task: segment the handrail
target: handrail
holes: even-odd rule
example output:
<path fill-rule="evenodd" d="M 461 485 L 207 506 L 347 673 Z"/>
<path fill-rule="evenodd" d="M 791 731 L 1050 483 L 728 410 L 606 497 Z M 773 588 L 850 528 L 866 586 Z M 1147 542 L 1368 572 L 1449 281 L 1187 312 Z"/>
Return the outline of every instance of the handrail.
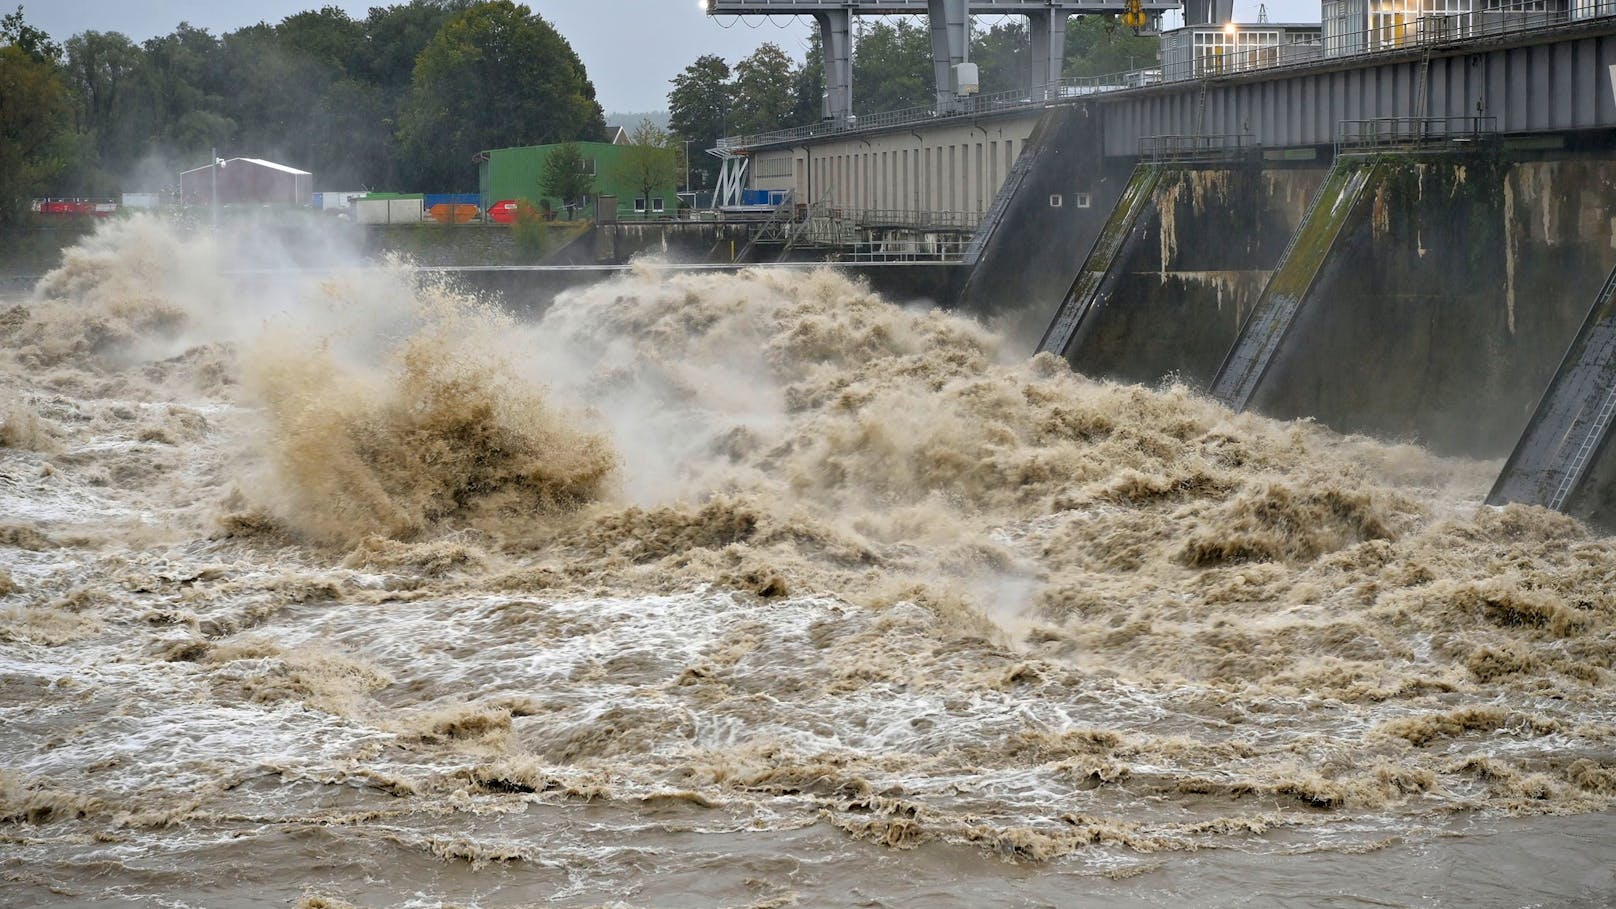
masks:
<path fill-rule="evenodd" d="M 725 154 L 816 137 L 951 120 L 1045 106 L 1058 101 L 1142 89 L 1162 83 L 1223 77 L 1260 70 L 1278 69 L 1459 44 L 1480 38 L 1511 34 L 1525 35 L 1616 17 L 1616 3 L 1597 2 L 1592 11 L 1576 9 L 1576 0 L 1566 10 L 1535 9 L 1546 0 L 1518 0 L 1510 5 L 1446 15 L 1422 15 L 1404 24 L 1325 34 L 1291 31 L 1291 43 L 1255 45 L 1220 54 L 1204 54 L 1159 65 L 1099 75 L 1066 78 L 1039 86 L 970 96 L 960 100 L 954 109 L 940 111 L 930 107 L 913 107 L 759 133 L 721 138 L 713 152 Z M 1284 32 L 1285 26 L 1255 23 L 1236 26 L 1246 32 Z M 1165 45 L 1176 33 L 1191 38 L 1190 27 L 1163 34 Z M 1203 31 L 1213 27 L 1191 27 Z"/>
<path fill-rule="evenodd" d="M 1235 158 L 1253 148 L 1253 137 L 1246 134 L 1220 134 L 1216 135 L 1170 135 L 1144 136 L 1140 138 L 1140 157 L 1149 161 L 1188 161 Z"/>
<path fill-rule="evenodd" d="M 1449 146 L 1463 142 L 1479 142 L 1498 137 L 1497 117 L 1488 116 L 1466 116 L 1462 117 L 1396 117 L 1344 120 L 1337 123 L 1335 150 L 1338 156 L 1346 151 L 1367 152 L 1388 149 L 1402 149 L 1433 145 Z"/>

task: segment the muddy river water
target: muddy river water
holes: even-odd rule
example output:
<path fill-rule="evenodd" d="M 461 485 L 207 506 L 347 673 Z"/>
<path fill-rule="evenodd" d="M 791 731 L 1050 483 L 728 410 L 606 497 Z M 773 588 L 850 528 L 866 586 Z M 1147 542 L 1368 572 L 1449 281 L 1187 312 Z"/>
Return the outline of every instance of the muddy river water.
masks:
<path fill-rule="evenodd" d="M 394 263 L 266 284 L 224 275 L 222 246 L 140 219 L 103 228 L 0 316 L 0 906 L 320 907 L 1229 906 L 1612 906 L 1616 898 L 1616 541 L 1544 509 L 1480 505 L 1497 466 L 1227 411 L 1187 388 L 1102 384 L 1025 353 L 977 322 L 885 300 L 833 273 L 635 274 L 564 295 L 542 317 L 524 320 Z"/>

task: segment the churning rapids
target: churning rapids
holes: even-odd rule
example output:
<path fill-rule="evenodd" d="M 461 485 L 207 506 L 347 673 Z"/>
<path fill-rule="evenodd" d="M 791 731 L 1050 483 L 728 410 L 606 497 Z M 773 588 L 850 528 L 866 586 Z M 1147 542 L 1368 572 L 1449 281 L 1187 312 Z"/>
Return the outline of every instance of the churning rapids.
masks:
<path fill-rule="evenodd" d="M 399 264 L 276 282 L 222 276 L 214 243 L 140 219 L 101 229 L 0 317 L 0 904 L 220 907 L 1331 905 L 1604 906 L 1616 901 L 1616 543 L 1548 510 L 1478 504 L 1496 468 L 1225 410 L 1186 389 L 1099 384 L 1046 356 L 1026 360 L 976 322 L 894 305 L 830 271 L 676 275 L 649 269 L 563 296 L 538 320 L 516 318 Z"/>

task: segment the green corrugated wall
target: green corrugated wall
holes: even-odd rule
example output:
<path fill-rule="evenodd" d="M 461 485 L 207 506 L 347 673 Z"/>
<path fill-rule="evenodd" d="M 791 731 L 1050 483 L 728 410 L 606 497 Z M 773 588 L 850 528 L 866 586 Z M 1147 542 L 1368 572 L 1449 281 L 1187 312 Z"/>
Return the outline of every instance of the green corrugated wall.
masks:
<path fill-rule="evenodd" d="M 547 145 L 496 149 L 486 152 L 487 160 L 480 164 L 479 185 L 484 207 L 508 199 L 526 199 L 536 206 L 547 199 L 560 218 L 565 216 L 560 200 L 543 195 L 540 183 L 545 161 L 561 145 Z M 620 175 L 624 154 L 632 147 L 599 142 L 578 142 L 578 146 L 584 157 L 595 162 L 594 195 L 616 195 L 619 219 L 639 218 L 633 207 L 639 190 Z M 665 212 L 651 212 L 652 202 L 647 202 L 646 217 L 673 216 L 677 209 L 676 186 L 671 185 L 652 192 L 651 199 L 662 198 Z M 595 217 L 592 201 L 590 206 L 578 217 Z"/>

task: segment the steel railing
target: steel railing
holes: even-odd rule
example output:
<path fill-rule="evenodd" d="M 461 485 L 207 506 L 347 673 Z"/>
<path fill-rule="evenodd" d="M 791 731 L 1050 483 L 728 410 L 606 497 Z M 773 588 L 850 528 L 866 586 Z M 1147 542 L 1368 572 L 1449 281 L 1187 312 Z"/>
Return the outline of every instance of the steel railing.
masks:
<path fill-rule="evenodd" d="M 1449 148 L 1456 144 L 1480 143 L 1498 138 L 1497 118 L 1489 116 L 1436 118 L 1422 117 L 1400 118 L 1380 118 L 1338 121 L 1336 133 L 1336 153 L 1367 152 L 1437 146 Z"/>
<path fill-rule="evenodd" d="M 932 107 L 915 107 L 857 116 L 845 122 L 828 121 L 791 128 L 719 139 L 716 151 L 726 152 L 852 131 L 874 130 L 923 122 L 943 122 L 951 119 L 977 116 L 986 113 L 1044 106 L 1050 102 L 1132 87 L 1139 87 L 1160 81 L 1160 71 L 1146 69 L 1114 76 L 1134 79 L 1132 83 L 1108 84 L 1109 76 L 1070 77 L 1030 89 L 1021 89 L 968 96 L 960 100 L 954 108 L 940 112 Z"/>
<path fill-rule="evenodd" d="M 1245 134 L 1223 134 L 1219 135 L 1165 135 L 1140 137 L 1140 157 L 1148 161 L 1166 162 L 1170 161 L 1222 160 L 1237 157 L 1255 148 L 1253 137 Z"/>
<path fill-rule="evenodd" d="M 981 220 L 983 213 L 972 211 L 937 211 L 890 209 L 842 209 L 832 208 L 830 214 L 866 228 L 890 228 L 945 231 L 974 231 Z"/>
<path fill-rule="evenodd" d="M 1570 9 L 1538 9 L 1543 0 L 1531 0 L 1464 13 L 1418 16 L 1400 24 L 1315 35 L 1262 24 L 1237 26 L 1248 32 L 1275 30 L 1285 34 L 1286 43 L 1242 47 L 1217 53 L 1201 53 L 1149 67 L 1107 74 L 1067 78 L 1041 86 L 968 96 L 951 109 L 916 107 L 857 116 L 844 122 L 828 121 L 797 127 L 719 139 L 716 151 L 726 153 L 832 135 L 934 123 L 1020 109 L 1040 107 L 1063 100 L 1146 88 L 1160 83 L 1217 78 L 1265 70 L 1302 67 L 1381 54 L 1424 50 L 1491 37 L 1541 32 L 1616 17 L 1616 0 L 1573 0 Z M 1184 38 L 1193 41 L 1193 33 L 1181 28 Z M 1168 45 L 1175 31 L 1163 36 Z"/>

